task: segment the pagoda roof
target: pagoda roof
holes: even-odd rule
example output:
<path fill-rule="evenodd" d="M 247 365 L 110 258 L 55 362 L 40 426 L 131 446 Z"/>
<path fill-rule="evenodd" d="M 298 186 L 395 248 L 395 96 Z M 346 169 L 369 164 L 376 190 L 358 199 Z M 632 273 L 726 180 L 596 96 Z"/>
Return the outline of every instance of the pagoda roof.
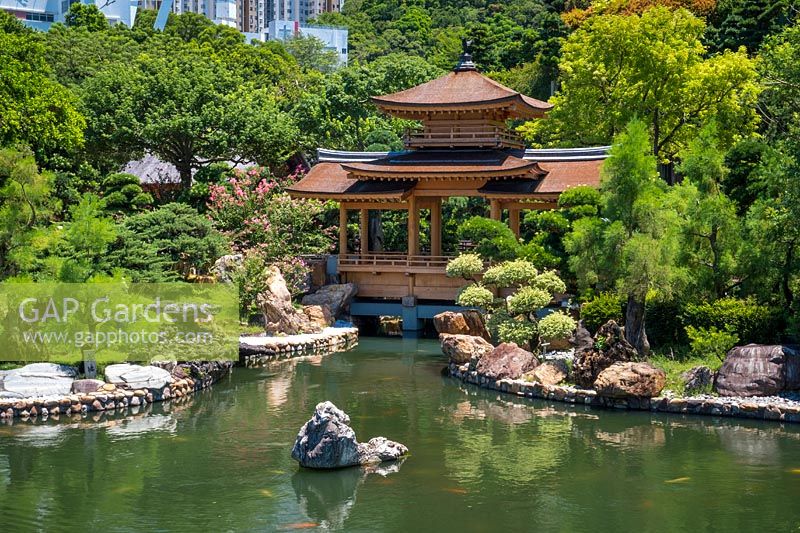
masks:
<path fill-rule="evenodd" d="M 342 162 L 341 167 L 349 173 L 351 178 L 360 179 L 439 179 L 497 177 L 508 177 L 529 175 L 540 176 L 545 174 L 535 161 L 529 161 L 522 158 L 524 154 L 521 150 L 515 154 L 509 151 L 487 150 L 421 150 L 390 153 L 383 157 L 372 161 Z"/>
<path fill-rule="evenodd" d="M 433 111 L 455 112 L 460 111 L 483 111 L 491 109 L 503 109 L 509 118 L 541 118 L 552 108 L 552 104 L 526 96 L 483 75 L 476 70 L 456 70 L 441 77 L 406 90 L 387 95 L 373 97 L 371 101 L 387 113 L 402 116 L 406 116 Z"/>
<path fill-rule="evenodd" d="M 525 150 L 521 157 L 510 156 L 533 164 L 526 172 L 515 177 L 488 177 L 484 185 L 475 191 L 479 195 L 496 198 L 552 200 L 567 189 L 582 185 L 599 187 L 602 163 L 607 156 L 608 146 L 588 148 Z M 417 179 L 353 179 L 347 167 L 371 162 L 376 163 L 405 153 L 377 152 L 348 152 L 319 149 L 319 163 L 314 166 L 303 179 L 289 189 L 290 194 L 296 197 L 344 200 L 403 201 L 418 183 Z M 451 180 L 464 175 L 455 170 Z M 416 154 L 427 152 L 417 150 Z"/>

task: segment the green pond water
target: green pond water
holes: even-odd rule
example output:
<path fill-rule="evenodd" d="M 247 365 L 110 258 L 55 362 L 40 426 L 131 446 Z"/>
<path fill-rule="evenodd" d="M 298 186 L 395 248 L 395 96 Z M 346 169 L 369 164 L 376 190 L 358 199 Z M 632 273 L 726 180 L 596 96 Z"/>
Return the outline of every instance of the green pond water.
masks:
<path fill-rule="evenodd" d="M 324 357 L 281 362 L 262 369 L 237 369 L 228 380 L 178 406 L 164 404 L 143 415 L 30 424 L 0 425 L 0 531 L 191 531 L 199 533 L 226 531 L 318 530 L 423 532 L 432 531 L 796 531 L 800 526 L 800 427 L 735 420 L 608 411 L 509 397 L 463 385 L 440 374 L 445 362 L 435 341 L 362 338 L 356 350 Z M 298 430 L 322 400 L 330 400 L 347 412 L 361 441 L 380 434 L 408 445 L 412 454 L 392 472 L 369 473 L 359 468 L 320 472 L 300 470 L 289 454 Z"/>

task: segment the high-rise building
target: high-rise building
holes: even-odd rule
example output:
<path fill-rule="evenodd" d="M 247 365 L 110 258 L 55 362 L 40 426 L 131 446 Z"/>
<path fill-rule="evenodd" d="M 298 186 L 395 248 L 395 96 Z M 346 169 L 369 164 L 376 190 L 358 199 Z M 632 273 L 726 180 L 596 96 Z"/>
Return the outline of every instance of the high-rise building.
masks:
<path fill-rule="evenodd" d="M 0 0 L 0 9 L 8 12 L 22 21 L 27 25 L 34 28 L 46 31 L 53 22 L 62 22 L 71 5 L 81 0 Z M 131 27 L 134 21 L 140 0 L 104 0 L 96 2 L 92 0 L 82 0 L 85 4 L 95 3 L 100 10 L 107 18 L 111 24 L 121 23 Z"/>

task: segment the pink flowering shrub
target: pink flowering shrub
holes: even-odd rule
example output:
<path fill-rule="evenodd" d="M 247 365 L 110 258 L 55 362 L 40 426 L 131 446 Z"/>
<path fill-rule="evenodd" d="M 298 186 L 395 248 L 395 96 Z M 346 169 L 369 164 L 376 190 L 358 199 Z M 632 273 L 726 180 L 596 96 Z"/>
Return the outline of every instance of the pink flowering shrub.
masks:
<path fill-rule="evenodd" d="M 257 313 L 256 296 L 266 289 L 266 269 L 271 265 L 278 266 L 287 282 L 287 286 L 293 295 L 301 294 L 310 270 L 300 256 L 330 252 L 335 241 L 336 228 L 327 227 L 321 222 L 325 204 L 314 200 L 292 200 L 285 190 L 301 177 L 299 172 L 280 179 L 271 175 L 267 169 L 252 168 L 245 171 L 235 170 L 223 184 L 209 184 L 208 213 L 216 228 L 228 238 L 234 251 L 243 254 L 244 260 L 241 268 L 233 274 L 234 281 L 240 284 L 241 317 L 246 319 Z"/>
<path fill-rule="evenodd" d="M 331 250 L 334 240 L 332 228 L 324 228 L 321 219 L 323 204 L 316 200 L 291 199 L 285 191 L 287 187 L 299 179 L 298 173 L 282 178 L 274 178 L 267 171 L 253 168 L 245 172 L 237 171 L 223 184 L 209 186 L 209 214 L 218 229 L 228 236 L 235 251 L 255 249 L 269 259 L 282 260 L 304 254 L 324 253 Z"/>

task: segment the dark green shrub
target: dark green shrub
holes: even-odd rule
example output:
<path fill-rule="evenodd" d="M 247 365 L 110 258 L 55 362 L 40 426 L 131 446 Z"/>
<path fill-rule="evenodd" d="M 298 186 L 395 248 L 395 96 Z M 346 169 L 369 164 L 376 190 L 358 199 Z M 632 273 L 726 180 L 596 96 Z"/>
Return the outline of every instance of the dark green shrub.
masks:
<path fill-rule="evenodd" d="M 648 299 L 646 303 L 646 331 L 651 348 L 666 347 L 673 347 L 687 344 L 688 340 L 681 317 L 683 308 L 682 302 L 676 301 L 665 301 L 653 299 Z"/>
<path fill-rule="evenodd" d="M 592 333 L 596 332 L 603 324 L 612 319 L 621 324 L 623 320 L 624 314 L 623 302 L 620 297 L 612 293 L 602 293 L 593 299 L 585 303 L 581 307 L 581 311 L 580 316 L 584 326 Z"/>
<path fill-rule="evenodd" d="M 472 217 L 460 225 L 457 232 L 460 239 L 471 241 L 476 246 L 475 251 L 485 258 L 497 260 L 507 260 L 516 258 L 520 246 L 519 242 L 511 229 L 503 222 L 481 217 Z"/>
<path fill-rule="evenodd" d="M 713 327 L 721 331 L 729 331 L 736 334 L 739 338 L 740 344 L 757 343 L 773 343 L 778 341 L 782 327 L 782 318 L 780 314 L 767 306 L 759 304 L 753 299 L 722 298 L 713 302 L 696 304 L 687 304 L 684 308 L 682 315 L 683 326 L 709 330 Z"/>

